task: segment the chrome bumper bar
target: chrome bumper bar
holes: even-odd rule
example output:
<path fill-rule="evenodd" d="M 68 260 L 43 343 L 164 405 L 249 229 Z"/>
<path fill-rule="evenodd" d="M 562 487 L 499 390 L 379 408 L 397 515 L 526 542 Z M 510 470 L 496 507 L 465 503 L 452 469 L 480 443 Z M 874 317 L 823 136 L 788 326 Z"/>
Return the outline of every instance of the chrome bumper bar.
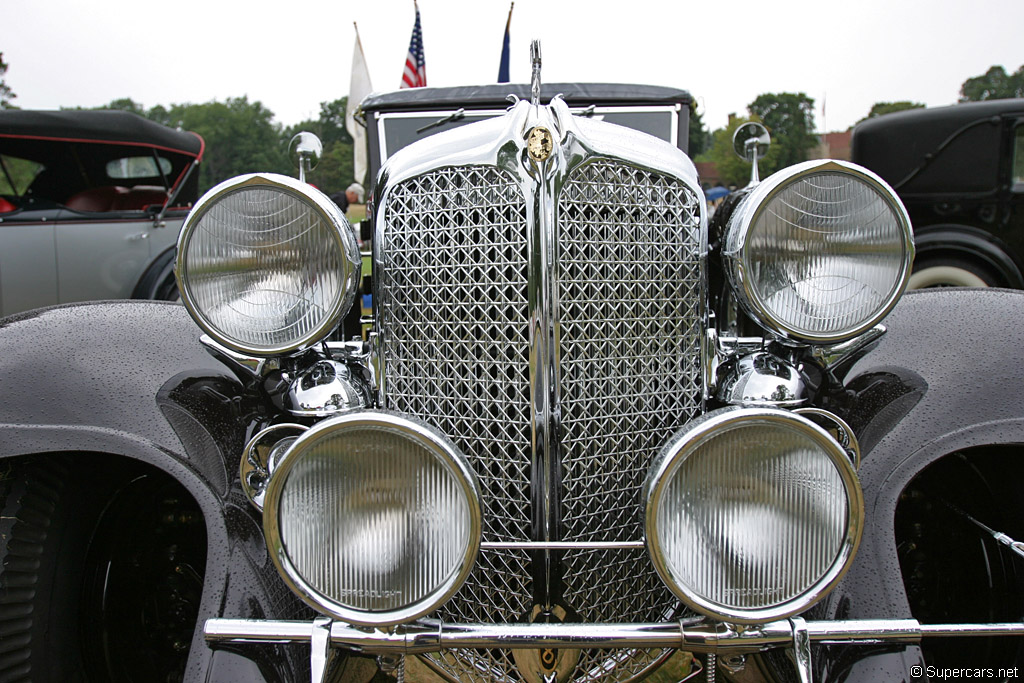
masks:
<path fill-rule="evenodd" d="M 803 682 L 810 683 L 810 643 L 915 643 L 926 637 L 998 636 L 1024 636 L 1024 623 L 924 625 L 913 619 L 889 620 L 808 621 L 798 618 L 743 628 L 715 622 L 694 621 L 648 624 L 450 624 L 427 620 L 401 626 L 390 632 L 360 629 L 324 618 L 311 621 L 271 621 L 228 619 L 210 619 L 204 626 L 208 643 L 309 643 L 312 647 L 313 683 L 323 679 L 333 648 L 343 648 L 366 654 L 387 655 L 413 655 L 457 648 L 494 648 L 511 649 L 658 648 L 687 650 L 691 652 L 748 654 L 779 647 L 793 647 L 798 671 Z"/>

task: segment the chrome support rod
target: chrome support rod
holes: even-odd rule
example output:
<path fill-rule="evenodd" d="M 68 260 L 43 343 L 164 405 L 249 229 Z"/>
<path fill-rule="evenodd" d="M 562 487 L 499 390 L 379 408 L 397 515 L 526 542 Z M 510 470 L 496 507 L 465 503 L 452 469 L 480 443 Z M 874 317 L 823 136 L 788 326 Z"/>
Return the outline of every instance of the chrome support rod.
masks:
<path fill-rule="evenodd" d="M 553 550 L 600 549 L 604 550 L 619 549 L 642 549 L 646 548 L 644 540 L 636 541 L 581 542 L 562 541 L 540 542 L 531 541 L 493 542 L 481 542 L 480 547 L 487 550 Z"/>
<path fill-rule="evenodd" d="M 325 683 L 330 669 L 330 664 L 337 651 L 331 648 L 331 620 L 326 617 L 317 617 L 313 622 L 311 633 L 311 683 Z"/>
<path fill-rule="evenodd" d="M 795 664 L 801 683 L 812 683 L 813 676 L 812 672 L 810 639 L 806 621 L 799 617 L 793 617 L 790 621 L 793 633 L 793 639 L 792 644 Z"/>
<path fill-rule="evenodd" d="M 373 654 L 394 653 L 414 654 L 434 652 L 452 648 L 492 648 L 515 649 L 555 648 L 677 648 L 695 652 L 756 652 L 777 647 L 791 647 L 797 635 L 794 624 L 787 620 L 742 628 L 716 623 L 692 625 L 680 623 L 622 624 L 535 623 L 531 624 L 446 624 L 424 620 L 397 628 L 394 632 L 358 629 L 336 621 L 330 627 L 331 645 Z M 995 636 L 1024 636 L 1024 623 L 922 625 L 914 619 L 890 620 L 810 621 L 801 624 L 800 640 L 806 628 L 806 642 L 837 643 L 918 642 L 924 637 Z M 232 619 L 210 619 L 205 624 L 206 640 L 211 643 L 311 642 L 314 630 L 309 621 L 267 621 Z"/>

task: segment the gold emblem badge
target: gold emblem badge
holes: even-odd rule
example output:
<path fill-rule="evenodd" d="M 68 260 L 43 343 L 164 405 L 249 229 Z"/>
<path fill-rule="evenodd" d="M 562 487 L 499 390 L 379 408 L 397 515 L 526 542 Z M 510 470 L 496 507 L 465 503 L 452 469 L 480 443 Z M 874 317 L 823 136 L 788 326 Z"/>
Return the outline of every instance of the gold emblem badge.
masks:
<path fill-rule="evenodd" d="M 535 161 L 542 162 L 549 158 L 553 149 L 553 138 L 549 130 L 543 127 L 534 127 L 529 132 L 527 138 L 527 146 L 530 157 Z"/>

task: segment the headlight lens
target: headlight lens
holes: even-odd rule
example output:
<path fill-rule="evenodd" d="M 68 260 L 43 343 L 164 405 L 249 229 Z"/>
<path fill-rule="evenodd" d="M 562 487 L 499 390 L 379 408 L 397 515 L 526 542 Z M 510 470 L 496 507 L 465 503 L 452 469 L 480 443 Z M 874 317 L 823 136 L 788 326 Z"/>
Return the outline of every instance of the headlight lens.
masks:
<path fill-rule="evenodd" d="M 863 513 L 862 494 L 855 473 L 842 448 L 821 428 L 799 415 L 769 408 L 726 408 L 695 420 L 667 443 L 653 466 L 647 485 L 646 527 L 648 548 L 656 568 L 671 590 L 694 609 L 717 618 L 740 623 L 756 623 L 782 618 L 804 610 L 824 594 L 848 567 L 860 538 Z"/>
<path fill-rule="evenodd" d="M 851 338 L 870 328 L 885 316 L 905 290 L 913 257 L 913 242 L 909 218 L 894 191 L 873 173 L 853 164 L 834 161 L 811 161 L 779 171 L 754 189 L 729 222 L 725 253 L 737 298 L 757 321 L 783 336 L 808 342 L 831 343 Z"/>
<path fill-rule="evenodd" d="M 479 546 L 481 522 L 475 477 L 453 445 L 426 425 L 390 413 L 361 411 L 321 423 L 301 436 L 284 455 L 267 488 L 264 504 L 264 527 L 275 565 L 292 588 L 314 608 L 356 624 L 374 626 L 401 623 L 423 616 L 444 602 L 460 587 L 472 567 Z"/>
<path fill-rule="evenodd" d="M 186 220 L 179 237 L 176 273 L 182 300 L 199 325 L 219 343 L 243 353 L 264 356 L 291 352 L 317 342 L 333 330 L 352 305 L 359 279 L 361 263 L 354 235 L 337 206 L 313 187 L 284 176 L 257 174 L 227 180 L 202 197 Z"/>

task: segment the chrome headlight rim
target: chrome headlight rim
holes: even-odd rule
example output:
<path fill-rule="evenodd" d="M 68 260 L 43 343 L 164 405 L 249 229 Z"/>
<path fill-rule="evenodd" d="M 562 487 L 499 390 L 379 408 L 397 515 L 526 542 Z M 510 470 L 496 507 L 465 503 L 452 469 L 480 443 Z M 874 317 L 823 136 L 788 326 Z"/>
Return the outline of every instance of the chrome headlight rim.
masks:
<path fill-rule="evenodd" d="M 281 458 L 267 486 L 263 501 L 263 527 L 269 554 L 279 574 L 290 589 L 312 608 L 358 626 L 385 627 L 409 622 L 432 612 L 449 599 L 462 587 L 472 570 L 479 552 L 482 530 L 482 518 L 480 490 L 476 475 L 464 457 L 449 439 L 429 425 L 415 418 L 384 410 L 359 410 L 322 421 L 298 437 Z M 369 428 L 382 428 L 396 430 L 424 445 L 447 466 L 461 487 L 469 506 L 470 526 L 467 545 L 457 572 L 452 573 L 440 586 L 413 604 L 390 610 L 362 610 L 345 605 L 324 595 L 313 587 L 295 568 L 288 557 L 279 528 L 279 512 L 284 483 L 299 459 L 296 454 L 300 454 L 314 442 L 345 430 L 355 430 Z"/>
<path fill-rule="evenodd" d="M 807 418 L 792 412 L 776 408 L 731 406 L 712 411 L 691 421 L 667 441 L 655 459 L 645 483 L 645 544 L 655 569 L 668 589 L 686 605 L 698 612 L 726 622 L 740 624 L 761 624 L 799 614 L 829 593 L 849 570 L 861 540 L 864 522 L 864 502 L 858 476 L 844 449 L 824 429 Z M 657 528 L 657 517 L 665 487 L 671 482 L 672 475 L 686 459 L 711 438 L 744 422 L 756 423 L 783 423 L 797 428 L 821 445 L 838 472 L 847 494 L 847 522 L 839 549 L 831 564 L 821 577 L 797 595 L 777 604 L 756 608 L 736 608 L 706 598 L 689 588 L 673 574 L 664 553 Z"/>
<path fill-rule="evenodd" d="M 915 250 L 911 220 L 905 207 L 895 191 L 885 180 L 867 168 L 846 161 L 826 159 L 802 162 L 778 171 L 752 189 L 739 205 L 730 218 L 726 236 L 727 246 L 726 258 L 733 291 L 748 314 L 759 324 L 784 341 L 824 345 L 846 341 L 866 332 L 885 318 L 903 295 L 911 277 Z M 815 332 L 796 328 L 772 313 L 770 307 L 763 302 L 748 273 L 747 256 L 752 227 L 777 195 L 802 178 L 824 174 L 846 175 L 866 185 L 880 197 L 892 211 L 899 226 L 904 257 L 900 271 L 888 295 L 872 316 L 866 318 L 857 325 L 832 333 Z"/>
<path fill-rule="evenodd" d="M 318 190 L 310 185 L 287 176 L 271 173 L 252 173 L 231 178 L 220 183 L 203 195 L 188 214 L 181 228 L 176 245 L 175 274 L 181 303 L 204 332 L 222 346 L 241 353 L 257 357 L 285 356 L 305 350 L 328 336 L 342 321 L 354 302 L 362 265 L 357 243 L 348 222 L 335 203 Z M 332 227 L 331 235 L 337 247 L 344 270 L 340 279 L 344 284 L 341 296 L 337 297 L 319 325 L 289 343 L 263 346 L 248 345 L 224 334 L 200 309 L 188 285 L 188 249 L 196 228 L 211 209 L 231 194 L 258 187 L 268 187 L 291 196 L 314 209 L 318 216 Z"/>

